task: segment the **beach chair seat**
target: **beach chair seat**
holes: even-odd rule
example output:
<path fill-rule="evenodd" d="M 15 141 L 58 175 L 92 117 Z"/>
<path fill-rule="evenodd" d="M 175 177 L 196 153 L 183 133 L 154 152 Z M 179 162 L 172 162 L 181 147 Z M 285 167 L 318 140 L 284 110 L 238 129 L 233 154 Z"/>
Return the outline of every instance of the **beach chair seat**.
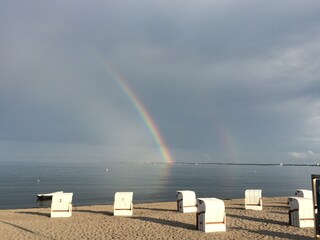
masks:
<path fill-rule="evenodd" d="M 197 211 L 197 202 L 196 195 L 194 191 L 186 190 L 182 190 L 184 191 L 178 191 L 176 192 L 177 208 L 178 211 L 184 213 L 192 213 L 192 212 L 196 213 Z"/>
<path fill-rule="evenodd" d="M 206 232 L 222 232 L 226 231 L 226 218 L 225 205 L 223 200 L 215 198 L 198 198 L 197 201 L 197 218 L 196 220 L 197 230 Z"/>
<path fill-rule="evenodd" d="M 314 217 L 313 206 L 313 202 L 311 198 L 295 197 L 290 197 L 288 198 L 290 210 L 289 211 L 289 225 L 298 227 L 303 228 L 310 227 L 314 227 Z"/>
<path fill-rule="evenodd" d="M 115 193 L 114 206 L 114 216 L 132 216 L 133 214 L 133 192 L 117 192 Z"/>
<path fill-rule="evenodd" d="M 312 192 L 311 190 L 303 189 L 296 189 L 295 194 L 295 196 L 299 197 L 308 198 L 313 198 Z"/>
<path fill-rule="evenodd" d="M 253 210 L 262 210 L 262 190 L 260 189 L 247 189 L 245 192 L 245 209 L 248 210 L 248 209 Z"/>
<path fill-rule="evenodd" d="M 57 193 L 52 195 L 51 212 L 50 216 L 52 217 L 50 218 L 65 217 L 71 217 L 72 213 L 72 201 L 73 193 Z"/>

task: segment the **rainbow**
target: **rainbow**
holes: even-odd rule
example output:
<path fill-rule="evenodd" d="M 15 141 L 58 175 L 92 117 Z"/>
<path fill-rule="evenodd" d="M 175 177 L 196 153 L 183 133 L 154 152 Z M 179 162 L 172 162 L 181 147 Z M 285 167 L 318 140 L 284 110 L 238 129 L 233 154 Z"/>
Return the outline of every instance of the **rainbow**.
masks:
<path fill-rule="evenodd" d="M 94 54 L 107 72 L 111 74 L 128 98 L 129 100 L 137 111 L 150 132 L 155 142 L 156 143 L 164 161 L 168 164 L 173 164 L 174 162 L 173 158 L 170 153 L 166 144 L 157 126 L 149 113 L 146 108 L 134 92 L 129 86 L 124 79 L 109 63 L 109 62 L 95 51 L 94 50 Z"/>

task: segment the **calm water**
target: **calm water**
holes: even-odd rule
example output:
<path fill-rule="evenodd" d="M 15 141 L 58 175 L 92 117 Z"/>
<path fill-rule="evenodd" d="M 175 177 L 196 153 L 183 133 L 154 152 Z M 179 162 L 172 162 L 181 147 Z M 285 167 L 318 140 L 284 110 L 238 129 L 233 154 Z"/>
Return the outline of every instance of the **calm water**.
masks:
<path fill-rule="evenodd" d="M 261 188 L 264 196 L 288 196 L 293 194 L 296 188 L 304 188 L 311 189 L 311 174 L 320 174 L 320 167 L 269 166 L 209 165 L 196 164 L 178 165 L 151 164 L 116 163 L 39 163 L 0 163 L 0 208 L 25 208 L 43 206 L 49 206 L 49 203 L 41 203 L 36 200 L 36 194 L 58 191 L 74 192 L 73 205 L 87 205 L 112 203 L 116 191 L 134 191 L 134 202 L 175 201 L 175 190 L 194 190 L 198 197 L 217 197 L 222 199 L 235 198 L 243 198 L 244 190 L 248 188 Z"/>

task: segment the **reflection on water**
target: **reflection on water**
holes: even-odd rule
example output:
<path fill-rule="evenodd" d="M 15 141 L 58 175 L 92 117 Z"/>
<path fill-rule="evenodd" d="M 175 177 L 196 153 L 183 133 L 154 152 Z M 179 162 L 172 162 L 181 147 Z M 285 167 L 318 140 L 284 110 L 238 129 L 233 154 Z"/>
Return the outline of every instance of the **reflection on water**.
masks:
<path fill-rule="evenodd" d="M 36 194 L 61 191 L 74 193 L 73 205 L 113 204 L 114 193 L 121 191 L 134 191 L 134 202 L 167 201 L 175 201 L 175 191 L 185 189 L 194 190 L 198 197 L 216 197 L 224 199 L 233 198 L 243 198 L 245 189 L 252 188 L 261 188 L 264 196 L 288 196 L 293 194 L 296 188 L 304 188 L 311 189 L 311 174 L 319 174 L 319 167 L 275 166 L 217 165 L 187 164 L 178 164 L 174 165 L 160 164 L 109 163 L 92 164 L 78 163 L 71 164 L 45 163 L 38 164 L 26 163 L 22 164 L 12 163 L 0 163 L 0 208 L 48 207 L 50 207 L 51 201 L 36 201 Z"/>

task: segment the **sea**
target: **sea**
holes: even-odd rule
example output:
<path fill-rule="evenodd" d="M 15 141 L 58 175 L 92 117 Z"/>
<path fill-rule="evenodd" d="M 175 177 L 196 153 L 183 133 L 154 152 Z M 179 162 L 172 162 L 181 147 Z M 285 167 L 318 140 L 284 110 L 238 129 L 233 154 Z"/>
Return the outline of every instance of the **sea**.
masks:
<path fill-rule="evenodd" d="M 176 201 L 176 190 L 194 190 L 197 197 L 214 197 L 222 199 L 243 198 L 245 189 L 262 189 L 262 195 L 266 197 L 281 196 L 293 196 L 296 189 L 311 189 L 311 174 L 320 174 L 320 169 L 319 165 L 309 166 L 303 166 L 276 164 L 266 165 L 255 164 L 193 163 L 180 163 L 170 164 L 146 162 L 142 163 L 110 162 L 102 162 L 96 163 L 83 162 L 0 162 L 0 209 L 50 207 L 50 201 L 38 201 L 36 194 L 47 193 L 58 191 L 73 192 L 73 206 L 85 205 L 112 204 L 116 192 L 130 191 L 134 193 L 134 203 L 169 201 Z"/>

